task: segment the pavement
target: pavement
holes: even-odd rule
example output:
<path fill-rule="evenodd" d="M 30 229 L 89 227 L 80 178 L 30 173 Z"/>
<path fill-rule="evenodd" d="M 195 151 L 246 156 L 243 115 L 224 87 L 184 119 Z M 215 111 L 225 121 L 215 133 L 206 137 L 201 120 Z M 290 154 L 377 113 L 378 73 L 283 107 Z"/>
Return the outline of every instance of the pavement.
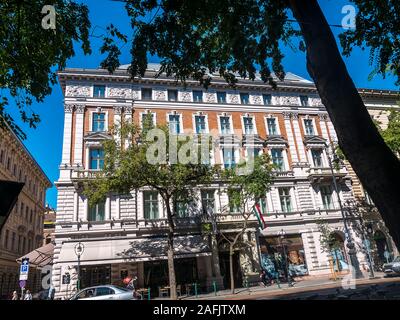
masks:
<path fill-rule="evenodd" d="M 181 296 L 179 300 L 238 300 L 261 299 L 285 299 L 286 296 L 295 298 L 297 296 L 309 292 L 333 289 L 337 288 L 343 291 L 352 284 L 345 280 L 347 279 L 342 276 L 336 280 L 330 279 L 329 276 L 317 276 L 304 279 L 297 279 L 293 287 L 289 287 L 287 283 L 281 283 L 279 288 L 277 284 L 266 287 L 262 285 L 248 288 L 240 288 L 236 289 L 233 295 L 230 290 L 222 290 L 205 294 L 199 294 L 196 296 Z M 375 273 L 375 278 L 369 279 L 368 274 L 364 274 L 364 278 L 357 279 L 355 283 L 355 287 L 361 286 L 366 287 L 370 285 L 374 285 L 394 283 L 399 283 L 399 289 L 400 287 L 400 277 L 396 277 L 384 278 L 384 273 Z M 165 300 L 169 298 L 154 298 L 157 300 Z"/>

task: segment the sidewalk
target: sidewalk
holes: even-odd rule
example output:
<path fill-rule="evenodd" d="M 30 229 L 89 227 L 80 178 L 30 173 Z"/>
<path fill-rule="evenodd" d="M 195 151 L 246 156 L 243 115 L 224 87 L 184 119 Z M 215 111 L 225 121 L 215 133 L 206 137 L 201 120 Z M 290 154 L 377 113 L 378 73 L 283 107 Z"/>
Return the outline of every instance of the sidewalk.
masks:
<path fill-rule="evenodd" d="M 342 287 L 343 276 L 335 280 L 337 281 L 329 279 L 329 276 L 324 276 L 322 277 L 315 277 L 310 279 L 300 280 L 296 281 L 293 287 L 288 287 L 288 283 L 282 283 L 279 288 L 277 284 L 267 287 L 261 286 L 256 286 L 248 288 L 239 288 L 235 290 L 235 294 L 231 294 L 230 289 L 217 291 L 216 293 L 213 292 L 205 294 L 199 294 L 196 296 L 183 296 L 178 299 L 181 300 L 209 300 L 226 299 L 230 300 L 243 299 L 254 299 L 258 296 L 265 296 L 278 297 L 284 295 L 296 293 L 302 293 L 319 289 L 327 289 L 331 288 Z M 400 278 L 384 278 L 382 273 L 375 273 L 375 279 L 368 279 L 368 274 L 364 273 L 364 278 L 356 280 L 357 285 L 372 283 L 380 283 L 385 282 L 400 281 Z M 168 300 L 168 298 L 154 298 L 157 300 Z"/>

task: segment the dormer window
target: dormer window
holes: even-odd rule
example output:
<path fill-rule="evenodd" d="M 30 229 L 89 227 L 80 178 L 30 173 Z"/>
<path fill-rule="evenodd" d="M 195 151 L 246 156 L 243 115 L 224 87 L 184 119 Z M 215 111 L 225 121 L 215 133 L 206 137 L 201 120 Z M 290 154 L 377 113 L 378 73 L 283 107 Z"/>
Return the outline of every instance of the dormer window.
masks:
<path fill-rule="evenodd" d="M 176 90 L 168 90 L 168 101 L 177 101 L 178 99 L 178 91 Z"/>
<path fill-rule="evenodd" d="M 217 92 L 217 99 L 218 103 L 226 103 L 226 92 Z"/>
<path fill-rule="evenodd" d="M 240 93 L 240 96 L 241 104 L 249 104 L 249 94 L 247 93 Z"/>
<path fill-rule="evenodd" d="M 152 89 L 150 88 L 142 88 L 141 91 L 142 96 L 142 100 L 152 100 Z"/>
<path fill-rule="evenodd" d="M 199 90 L 193 90 L 193 101 L 196 102 L 202 102 L 203 100 L 203 92 Z"/>
<path fill-rule="evenodd" d="M 270 94 L 263 94 L 263 101 L 264 105 L 271 105 L 272 103 L 272 95 Z"/>
<path fill-rule="evenodd" d="M 308 96 L 300 95 L 300 98 L 301 106 L 307 106 L 309 105 Z"/>
<path fill-rule="evenodd" d="M 93 113 L 92 122 L 92 131 L 94 132 L 98 132 L 105 131 L 105 113 L 100 112 L 98 113 Z"/>
<path fill-rule="evenodd" d="M 105 96 L 105 85 L 94 85 L 93 92 L 93 97 L 98 98 L 104 98 Z"/>

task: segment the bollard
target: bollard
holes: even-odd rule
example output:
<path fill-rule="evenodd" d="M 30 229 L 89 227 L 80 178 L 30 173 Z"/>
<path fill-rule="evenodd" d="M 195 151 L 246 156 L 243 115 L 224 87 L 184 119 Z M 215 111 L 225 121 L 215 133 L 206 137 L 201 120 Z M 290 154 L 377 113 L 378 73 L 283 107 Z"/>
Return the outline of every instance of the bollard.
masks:
<path fill-rule="evenodd" d="M 194 283 L 194 286 L 195 296 L 197 299 L 198 294 L 197 289 L 197 283 Z"/>
<path fill-rule="evenodd" d="M 215 296 L 217 296 L 217 289 L 216 282 L 214 279 L 213 284 L 213 288 Z"/>
<path fill-rule="evenodd" d="M 150 287 L 148 287 L 148 300 L 151 300 L 150 289 Z"/>

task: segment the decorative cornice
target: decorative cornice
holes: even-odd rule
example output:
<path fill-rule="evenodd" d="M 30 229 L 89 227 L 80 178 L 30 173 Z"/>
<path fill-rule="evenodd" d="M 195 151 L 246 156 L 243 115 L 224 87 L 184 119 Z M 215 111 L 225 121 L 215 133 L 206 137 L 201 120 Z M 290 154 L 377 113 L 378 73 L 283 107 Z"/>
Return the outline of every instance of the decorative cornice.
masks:
<path fill-rule="evenodd" d="M 76 105 L 70 104 L 64 104 L 64 112 L 67 113 L 72 113 L 75 106 Z"/>
<path fill-rule="evenodd" d="M 83 114 L 85 110 L 85 105 L 75 105 L 75 109 L 77 113 L 79 113 Z"/>
<path fill-rule="evenodd" d="M 114 114 L 119 115 L 123 114 L 122 113 L 123 107 L 118 105 L 114 105 L 116 106 L 113 106 L 114 112 Z"/>
<path fill-rule="evenodd" d="M 128 114 L 132 115 L 132 114 L 134 110 L 132 106 L 126 106 L 124 109 L 125 114 L 129 115 Z"/>

